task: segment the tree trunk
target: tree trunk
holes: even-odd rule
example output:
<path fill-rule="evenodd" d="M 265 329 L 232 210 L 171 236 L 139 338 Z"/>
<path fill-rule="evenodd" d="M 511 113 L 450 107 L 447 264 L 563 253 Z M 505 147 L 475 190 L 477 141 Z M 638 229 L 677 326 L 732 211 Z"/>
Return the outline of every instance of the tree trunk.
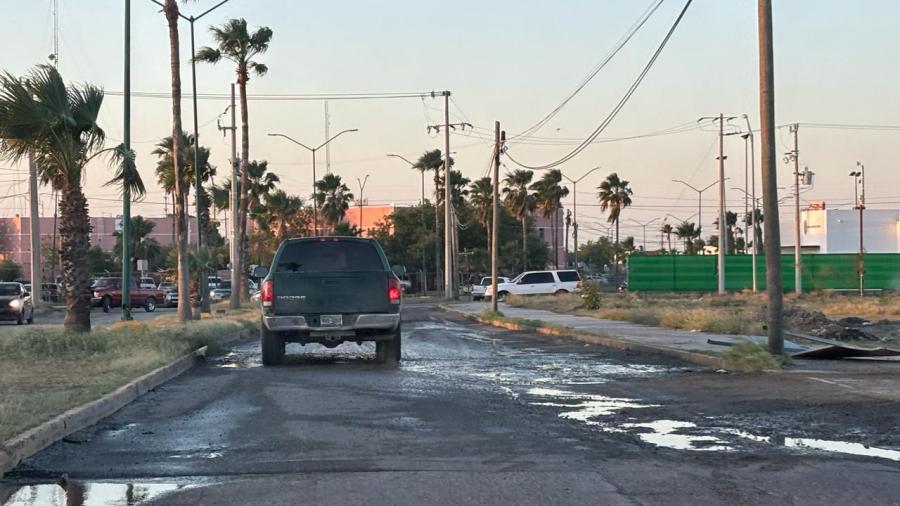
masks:
<path fill-rule="evenodd" d="M 245 68 L 239 68 L 238 80 L 241 110 L 241 129 L 242 133 L 240 175 L 241 179 L 240 206 L 239 214 L 241 231 L 240 236 L 240 259 L 237 265 L 240 273 L 240 296 L 242 302 L 247 302 L 249 295 L 248 273 L 247 268 L 249 256 L 247 235 L 249 200 L 249 176 L 248 172 L 249 154 L 249 135 L 248 108 L 246 90 L 247 73 Z"/>
<path fill-rule="evenodd" d="M 59 225 L 59 234 L 61 238 L 60 255 L 62 270 L 62 280 L 65 291 L 66 312 L 64 322 L 65 330 L 75 332 L 87 332 L 91 331 L 90 308 L 91 303 L 90 282 L 90 273 L 88 263 L 83 260 L 87 257 L 90 246 L 90 221 L 87 204 L 80 181 L 71 181 L 61 191 Z"/>
<path fill-rule="evenodd" d="M 615 272 L 618 273 L 619 271 L 619 254 L 621 250 L 620 246 L 619 235 L 619 218 L 620 217 L 616 216 L 615 225 L 615 253 L 614 257 L 615 261 Z"/>
<path fill-rule="evenodd" d="M 527 214 L 522 216 L 521 224 L 522 222 L 522 272 L 525 272 L 527 269 Z"/>
<path fill-rule="evenodd" d="M 175 193 L 173 197 L 175 209 L 175 228 L 177 256 L 177 284 L 179 295 L 177 313 L 180 322 L 186 322 L 191 320 L 190 294 L 190 276 L 188 252 L 189 241 L 187 227 L 186 209 L 188 184 L 183 180 L 182 174 L 183 170 L 181 156 L 183 148 L 182 143 L 181 87 L 178 21 L 179 20 L 177 2 L 173 0 L 166 0 L 164 10 L 168 24 L 170 44 L 170 65 L 172 89 L 172 112 L 173 116 L 172 135 L 173 171 L 175 187 Z"/>
<path fill-rule="evenodd" d="M 443 281 L 441 261 L 440 232 L 440 220 L 441 214 L 439 210 L 439 181 L 440 169 L 435 169 L 434 181 L 435 189 L 435 240 L 434 244 L 435 248 L 435 274 L 436 280 L 434 285 L 437 291 L 440 292 L 443 286 Z"/>

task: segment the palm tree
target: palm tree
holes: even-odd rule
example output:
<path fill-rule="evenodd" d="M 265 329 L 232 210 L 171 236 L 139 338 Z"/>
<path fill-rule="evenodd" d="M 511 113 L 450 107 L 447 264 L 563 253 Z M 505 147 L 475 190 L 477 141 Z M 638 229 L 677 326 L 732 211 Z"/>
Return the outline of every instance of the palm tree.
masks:
<path fill-rule="evenodd" d="M 183 153 L 183 135 L 181 105 L 182 96 L 180 70 L 180 50 L 178 24 L 180 15 L 177 0 L 165 0 L 163 6 L 169 33 L 172 110 L 172 153 Z M 175 196 L 174 200 L 177 260 L 177 283 L 179 292 L 183 294 L 189 293 L 190 270 L 188 250 L 187 219 L 187 193 L 189 186 L 181 175 L 183 168 L 182 160 L 176 156 L 173 160 L 173 167 Z M 188 321 L 192 318 L 189 297 L 180 297 L 177 310 L 178 319 L 182 322 Z"/>
<path fill-rule="evenodd" d="M 672 245 L 671 236 L 674 231 L 673 227 L 669 223 L 664 223 L 659 231 L 666 235 L 668 245 L 668 249 L 671 254 L 672 252 Z"/>
<path fill-rule="evenodd" d="M 224 58 L 236 64 L 237 82 L 239 89 L 241 112 L 241 185 L 239 215 L 239 231 L 241 258 L 231 260 L 241 274 L 241 287 L 240 291 L 242 299 L 248 294 L 247 273 L 243 267 L 247 254 L 247 226 L 249 203 L 247 192 L 249 176 L 248 170 L 249 152 L 249 129 L 247 96 L 246 89 L 251 71 L 261 78 L 269 71 L 267 66 L 254 60 L 257 56 L 265 53 L 268 49 L 273 33 L 269 27 L 261 27 L 251 34 L 248 30 L 246 19 L 241 18 L 228 20 L 222 27 L 211 27 L 210 31 L 218 47 L 201 47 L 193 58 L 198 61 L 214 64 Z"/>
<path fill-rule="evenodd" d="M 558 221 L 558 212 L 561 207 L 561 200 L 569 194 L 569 190 L 565 187 L 561 186 L 562 177 L 560 169 L 553 169 L 544 173 L 541 179 L 531 185 L 531 189 L 535 191 L 536 200 L 538 209 L 544 217 L 551 220 L 551 224 L 552 244 L 554 256 L 554 265 L 559 269 L 558 254 L 558 239 L 557 235 Z"/>
<path fill-rule="evenodd" d="M 675 232 L 676 236 L 684 242 L 685 250 L 685 254 L 694 254 L 694 240 L 700 236 L 700 232 L 695 223 L 686 221 L 681 223 L 676 227 Z"/>
<path fill-rule="evenodd" d="M 133 256 L 131 263 L 133 270 L 137 271 L 137 259 L 145 259 L 152 262 L 159 258 L 162 250 L 157 240 L 151 237 L 151 235 L 155 227 L 155 223 L 145 219 L 141 216 L 133 216 L 130 223 L 129 246 L 130 251 Z M 116 243 L 114 247 L 114 254 L 121 257 L 122 253 L 122 240 L 120 232 L 115 232 L 116 239 Z"/>
<path fill-rule="evenodd" d="M 55 67 L 42 65 L 31 70 L 26 79 L 20 79 L 8 73 L 0 74 L 0 157 L 16 163 L 32 155 L 41 181 L 60 192 L 59 211 L 60 255 L 66 305 L 65 330 L 87 332 L 91 329 L 90 314 L 89 268 L 90 224 L 87 200 L 83 191 L 84 168 L 101 153 L 112 153 L 111 161 L 119 165 L 111 183 L 129 189 L 134 197 L 143 196 L 144 188 L 134 163 L 134 153 L 121 146 L 103 150 L 105 134 L 97 123 L 104 96 L 101 89 L 93 85 L 67 86 Z"/>
<path fill-rule="evenodd" d="M 438 191 L 441 173 L 444 163 L 440 148 L 424 152 L 413 165 L 413 168 L 424 174 L 426 172 L 434 172 L 433 178 L 435 193 L 435 234 L 434 239 L 436 268 L 434 272 L 439 273 L 441 269 L 440 264 L 441 253 L 440 244 L 440 222 L 442 214 L 438 208 L 438 202 L 442 201 Z M 453 158 L 449 157 L 449 166 L 452 168 L 455 162 Z"/>
<path fill-rule="evenodd" d="M 323 216 L 333 229 L 343 219 L 347 210 L 352 202 L 354 197 L 347 185 L 342 182 L 340 176 L 333 174 L 326 174 L 322 179 L 316 182 L 316 199 Z"/>
<path fill-rule="evenodd" d="M 615 249 L 618 253 L 619 247 L 619 227 L 621 211 L 632 204 L 631 197 L 633 193 L 628 181 L 620 179 L 616 173 L 611 173 L 601 184 L 598 188 L 599 191 L 598 196 L 600 203 L 601 212 L 608 212 L 608 217 L 607 222 L 615 224 Z M 618 272 L 618 258 L 616 258 L 615 267 Z"/>
<path fill-rule="evenodd" d="M 469 194 L 469 200 L 474 212 L 477 221 L 483 225 L 487 232 L 487 248 L 488 255 L 490 258 L 492 243 L 491 239 L 492 233 L 492 229 L 491 225 L 493 209 L 493 183 L 491 177 L 483 177 L 473 182 L 470 187 Z"/>
<path fill-rule="evenodd" d="M 181 184 L 188 196 L 190 192 L 191 184 L 195 180 L 196 172 L 194 165 L 194 151 L 197 150 L 196 158 L 199 163 L 201 182 L 208 183 L 216 174 L 216 168 L 210 162 L 210 150 L 206 147 L 196 147 L 193 135 L 184 134 L 180 144 L 182 148 L 179 164 L 181 168 Z M 168 136 L 162 139 L 151 153 L 159 158 L 156 169 L 157 178 L 159 184 L 167 194 L 175 195 L 175 180 L 172 137 Z M 200 215 L 204 237 L 210 237 L 211 227 L 210 229 L 212 199 L 207 188 L 201 186 L 200 203 Z"/>
<path fill-rule="evenodd" d="M 304 204 L 301 198 L 287 195 L 283 190 L 276 190 L 265 197 L 266 220 L 269 230 L 273 233 L 276 246 L 282 242 L 286 237 L 286 232 L 294 223 L 298 221 L 298 217 L 303 210 Z"/>
<path fill-rule="evenodd" d="M 513 216 L 521 222 L 522 230 L 522 271 L 527 270 L 527 218 L 536 208 L 536 199 L 529 189 L 533 176 L 533 172 L 529 170 L 524 170 L 518 169 L 515 171 L 507 174 L 504 179 L 504 204 Z"/>
<path fill-rule="evenodd" d="M 471 181 L 462 175 L 461 171 L 451 170 L 451 198 L 454 208 L 459 208 L 461 205 L 465 196 L 470 192 L 465 188 Z M 444 185 L 444 177 L 438 176 L 437 183 L 436 200 L 439 206 L 443 204 L 445 194 Z"/>

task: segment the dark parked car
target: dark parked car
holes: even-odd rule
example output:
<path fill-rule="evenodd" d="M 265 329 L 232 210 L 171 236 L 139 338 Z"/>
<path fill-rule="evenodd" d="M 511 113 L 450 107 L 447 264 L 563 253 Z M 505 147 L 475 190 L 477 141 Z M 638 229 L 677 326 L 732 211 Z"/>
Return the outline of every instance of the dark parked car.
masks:
<path fill-rule="evenodd" d="M 33 323 L 34 311 L 30 294 L 21 283 L 9 282 L 4 282 L 0 284 L 0 320 L 11 320 L 15 321 L 20 325 L 24 322 Z"/>
<path fill-rule="evenodd" d="M 286 240 L 281 244 L 274 258 L 271 271 L 263 266 L 255 268 L 254 276 L 262 278 L 260 299 L 262 312 L 261 343 L 263 365 L 276 365 L 282 363 L 287 342 L 318 343 L 330 348 L 348 342 L 375 341 L 378 361 L 398 363 L 401 357 L 401 323 L 400 308 L 402 293 L 400 281 L 391 269 L 384 253 L 378 242 L 372 239 L 349 237 L 321 237 Z"/>

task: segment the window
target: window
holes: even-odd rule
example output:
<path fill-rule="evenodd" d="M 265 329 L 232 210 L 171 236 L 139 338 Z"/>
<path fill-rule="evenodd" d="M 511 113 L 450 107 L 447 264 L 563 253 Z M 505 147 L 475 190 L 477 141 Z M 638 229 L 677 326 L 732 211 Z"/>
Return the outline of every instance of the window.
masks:
<path fill-rule="evenodd" d="M 534 273 L 530 273 L 523 276 L 519 284 L 537 284 L 554 283 L 554 278 L 551 272 L 536 272 Z"/>
<path fill-rule="evenodd" d="M 576 282 L 580 280 L 578 273 L 575 271 L 558 271 L 557 274 L 561 282 Z"/>
<path fill-rule="evenodd" d="M 386 270 L 374 243 L 366 241 L 348 240 L 318 240 L 288 243 L 279 258 L 276 272 L 332 272 L 355 271 L 381 271 Z"/>

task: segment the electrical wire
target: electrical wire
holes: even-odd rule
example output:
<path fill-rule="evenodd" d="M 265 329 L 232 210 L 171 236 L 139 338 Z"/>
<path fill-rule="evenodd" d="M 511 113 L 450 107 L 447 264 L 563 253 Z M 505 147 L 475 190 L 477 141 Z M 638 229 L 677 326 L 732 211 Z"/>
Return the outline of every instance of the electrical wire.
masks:
<path fill-rule="evenodd" d="M 607 54 L 589 73 L 564 100 L 539 121 L 519 134 L 511 136 L 510 141 L 522 137 L 527 137 L 536 132 L 554 117 L 585 87 L 590 83 L 593 79 L 621 50 L 644 25 L 662 4 L 665 0 L 654 0 L 633 25 L 629 29 L 626 33 L 613 47 Z"/>
<path fill-rule="evenodd" d="M 441 95 L 436 92 L 431 91 L 427 92 L 366 93 L 326 94 L 247 94 L 247 100 L 260 101 L 284 101 L 365 100 L 377 99 L 434 98 Z M 152 98 L 171 99 L 171 92 L 151 92 L 131 91 L 131 98 Z M 230 100 L 230 94 L 198 93 L 197 100 Z M 123 91 L 105 91 L 105 95 L 116 96 L 123 96 Z M 189 96 L 191 94 L 182 94 Z"/>
<path fill-rule="evenodd" d="M 618 114 L 635 92 L 657 60 L 686 13 L 693 0 L 687 0 L 683 8 L 649 61 L 625 94 L 598 127 L 577 147 L 559 160 L 540 165 L 528 165 L 518 161 L 507 153 L 511 161 L 524 168 L 535 170 L 540 170 L 552 168 L 567 162 L 582 152 L 599 136 Z"/>

